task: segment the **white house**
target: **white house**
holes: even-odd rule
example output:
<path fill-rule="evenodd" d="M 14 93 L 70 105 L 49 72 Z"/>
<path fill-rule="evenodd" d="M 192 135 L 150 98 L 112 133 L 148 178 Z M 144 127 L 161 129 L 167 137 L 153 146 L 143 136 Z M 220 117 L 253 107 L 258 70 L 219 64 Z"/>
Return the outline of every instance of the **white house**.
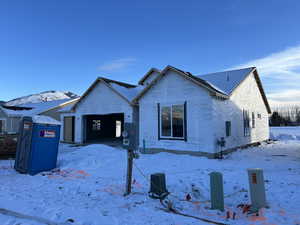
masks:
<path fill-rule="evenodd" d="M 168 65 L 163 71 L 152 69 L 139 81 L 139 85 L 133 85 L 104 78 L 98 78 L 70 110 L 62 112 L 61 116 L 64 124 L 61 140 L 79 143 L 122 139 L 120 135 L 124 122 L 133 123 L 139 129 L 135 130 L 139 148 L 147 152 L 166 151 L 180 153 L 187 153 L 212 157 L 221 151 L 229 152 L 237 148 L 269 139 L 269 133 L 268 116 L 271 111 L 256 69 L 254 67 L 197 76 Z M 220 145 L 222 138 L 225 142 L 225 146 Z"/>
<path fill-rule="evenodd" d="M 179 153 L 189 153 L 213 157 L 221 151 L 228 152 L 236 148 L 263 141 L 269 139 L 269 132 L 268 117 L 271 111 L 260 80 L 256 68 L 252 67 L 243 69 L 196 76 L 168 65 L 159 75 L 153 73 L 154 79 L 133 101 L 139 104 L 139 138 L 140 148 L 145 148 L 145 152 L 162 151 L 167 151 Z M 225 146 L 221 147 L 220 142 L 223 138 L 225 141 Z M 151 74 L 146 78 L 151 80 Z"/>
<path fill-rule="evenodd" d="M 132 85 L 127 83 L 116 81 L 101 77 L 99 77 L 88 89 L 82 96 L 77 103 L 76 103 L 68 110 L 61 111 L 61 119 L 63 123 L 61 140 L 67 142 L 85 143 L 98 142 L 110 142 L 119 141 L 122 139 L 121 134 L 125 122 L 130 123 L 138 122 L 138 107 L 132 103 L 132 99 L 137 96 L 138 92 L 142 90 L 143 86 Z"/>

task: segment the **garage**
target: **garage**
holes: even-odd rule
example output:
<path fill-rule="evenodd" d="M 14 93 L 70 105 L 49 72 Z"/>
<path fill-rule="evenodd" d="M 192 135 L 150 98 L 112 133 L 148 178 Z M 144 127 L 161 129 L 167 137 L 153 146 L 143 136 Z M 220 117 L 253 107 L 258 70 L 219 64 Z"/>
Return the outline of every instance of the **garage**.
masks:
<path fill-rule="evenodd" d="M 121 134 L 123 130 L 124 122 L 124 114 L 122 113 L 113 113 L 115 114 L 97 115 L 87 115 L 83 118 L 85 126 L 85 142 L 90 143 L 105 143 L 109 142 L 114 143 L 119 143 L 123 140 Z"/>

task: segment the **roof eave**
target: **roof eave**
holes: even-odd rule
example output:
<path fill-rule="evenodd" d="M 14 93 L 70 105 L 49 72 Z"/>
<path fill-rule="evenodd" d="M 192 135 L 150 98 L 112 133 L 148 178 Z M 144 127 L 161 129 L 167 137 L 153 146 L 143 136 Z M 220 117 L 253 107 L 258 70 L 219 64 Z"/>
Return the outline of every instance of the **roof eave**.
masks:
<path fill-rule="evenodd" d="M 143 85 L 144 81 L 154 72 L 160 73 L 161 71 L 159 69 L 155 68 L 151 68 L 139 81 L 138 83 L 139 85 Z"/>

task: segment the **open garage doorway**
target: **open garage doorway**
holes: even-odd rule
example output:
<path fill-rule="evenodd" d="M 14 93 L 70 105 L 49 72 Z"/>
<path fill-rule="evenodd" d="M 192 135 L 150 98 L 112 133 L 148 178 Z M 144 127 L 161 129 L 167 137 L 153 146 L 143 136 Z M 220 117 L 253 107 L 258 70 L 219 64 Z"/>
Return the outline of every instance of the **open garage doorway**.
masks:
<path fill-rule="evenodd" d="M 122 133 L 124 125 L 124 114 L 122 113 L 114 113 L 116 114 L 96 115 L 88 115 L 84 117 L 85 125 L 85 142 L 88 143 L 102 143 L 112 145 L 121 145 L 122 141 Z"/>

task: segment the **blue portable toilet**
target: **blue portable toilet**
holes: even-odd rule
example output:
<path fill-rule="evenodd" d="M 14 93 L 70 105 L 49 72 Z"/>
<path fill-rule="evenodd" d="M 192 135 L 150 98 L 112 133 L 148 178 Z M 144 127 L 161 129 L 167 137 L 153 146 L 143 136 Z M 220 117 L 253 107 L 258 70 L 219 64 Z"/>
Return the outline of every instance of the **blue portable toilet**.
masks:
<path fill-rule="evenodd" d="M 59 142 L 60 136 L 60 129 L 61 123 L 49 117 L 45 116 L 33 116 L 31 117 L 23 117 L 20 123 L 19 133 L 18 140 L 15 163 L 14 167 L 18 172 L 23 173 L 27 173 L 33 175 L 43 171 L 48 171 L 56 168 L 58 149 Z"/>

